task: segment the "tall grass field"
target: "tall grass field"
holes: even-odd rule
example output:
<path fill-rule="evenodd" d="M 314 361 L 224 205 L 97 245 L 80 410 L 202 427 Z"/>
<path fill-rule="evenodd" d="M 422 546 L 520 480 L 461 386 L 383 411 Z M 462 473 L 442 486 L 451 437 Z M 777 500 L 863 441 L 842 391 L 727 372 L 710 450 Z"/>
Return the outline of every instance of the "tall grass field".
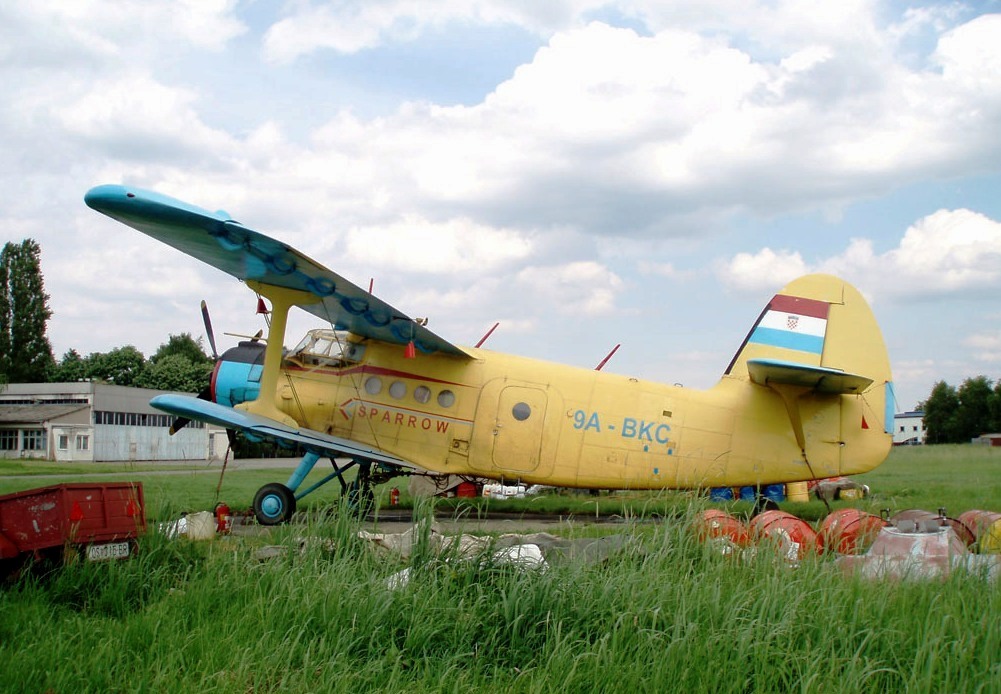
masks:
<path fill-rule="evenodd" d="M 194 691 L 205 692 L 361 691 L 689 692 L 1001 692 L 1001 586 L 961 572 L 943 581 L 872 581 L 844 574 L 830 558 L 811 558 L 794 567 L 766 549 L 744 558 L 728 557 L 692 537 L 688 522 L 705 502 L 690 495 L 663 497 L 599 497 L 600 502 L 672 510 L 661 522 L 626 522 L 610 531 L 628 538 L 621 549 L 600 562 L 575 559 L 552 561 L 545 570 L 515 568 L 492 561 L 489 549 L 473 560 L 435 555 L 423 541 L 408 561 L 378 552 L 355 536 L 359 524 L 335 505 L 323 520 L 283 528 L 262 539 L 228 537 L 197 543 L 149 532 L 133 560 L 109 563 L 75 563 L 44 576 L 27 576 L 0 589 L 0 692 Z M 910 507 L 1001 510 L 1001 456 L 985 449 L 934 447 L 897 452 L 866 480 L 874 494 L 862 503 Z M 147 491 L 148 504 L 164 509 L 186 505 L 173 487 Z M 265 541 L 288 549 L 275 559 L 261 560 L 256 554 Z M 386 581 L 405 566 L 412 576 L 406 587 L 391 589 Z M 594 534 L 594 530 L 569 522 L 563 532 L 571 538 Z M 426 520 L 434 509 L 417 503 L 415 517 Z M 218 478 L 203 478 L 210 500 Z M 263 471 L 245 471 L 252 484 Z M 568 503 L 593 504 L 585 496 Z"/>

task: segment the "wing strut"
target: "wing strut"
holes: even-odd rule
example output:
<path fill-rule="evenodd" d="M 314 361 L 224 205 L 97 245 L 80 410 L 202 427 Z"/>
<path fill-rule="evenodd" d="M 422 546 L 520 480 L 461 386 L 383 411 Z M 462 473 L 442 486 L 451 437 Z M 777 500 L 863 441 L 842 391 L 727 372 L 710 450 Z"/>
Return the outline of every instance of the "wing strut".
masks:
<path fill-rule="evenodd" d="M 307 305 L 319 302 L 320 298 L 310 293 L 278 286 L 247 280 L 247 285 L 256 292 L 268 298 L 272 305 L 272 310 L 258 399 L 235 406 L 250 413 L 273 419 L 295 429 L 299 429 L 299 424 L 279 409 L 276 402 L 288 311 L 294 305 Z"/>

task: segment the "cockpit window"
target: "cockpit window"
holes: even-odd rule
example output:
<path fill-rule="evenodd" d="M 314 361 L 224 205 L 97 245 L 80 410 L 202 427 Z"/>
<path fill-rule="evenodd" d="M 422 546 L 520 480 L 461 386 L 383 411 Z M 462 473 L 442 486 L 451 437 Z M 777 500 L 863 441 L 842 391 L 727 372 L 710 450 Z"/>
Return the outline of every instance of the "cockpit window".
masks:
<path fill-rule="evenodd" d="M 292 351 L 290 356 L 305 364 L 338 367 L 361 361 L 365 349 L 363 345 L 348 340 L 349 333 L 345 332 L 319 329 L 308 332 L 303 339 Z"/>

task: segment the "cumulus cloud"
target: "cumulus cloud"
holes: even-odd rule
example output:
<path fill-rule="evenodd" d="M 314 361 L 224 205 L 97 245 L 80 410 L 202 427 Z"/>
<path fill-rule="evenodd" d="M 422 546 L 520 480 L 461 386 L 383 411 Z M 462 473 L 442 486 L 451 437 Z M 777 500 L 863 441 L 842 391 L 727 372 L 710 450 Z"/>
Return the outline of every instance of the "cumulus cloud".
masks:
<path fill-rule="evenodd" d="M 434 223 L 416 216 L 407 216 L 397 222 L 368 228 L 354 229 L 347 234 L 345 246 L 349 256 L 379 268 L 421 273 L 448 273 L 491 272 L 504 265 L 526 258 L 532 251 L 532 242 L 516 231 L 486 227 L 467 219 L 457 219 L 442 223 Z"/>
<path fill-rule="evenodd" d="M 610 313 L 614 309 L 616 296 L 623 290 L 623 283 L 621 278 L 604 266 L 594 261 L 580 261 L 557 266 L 525 268 L 517 273 L 517 281 L 525 288 L 528 301 L 535 303 L 542 302 L 554 306 L 562 313 L 592 316 Z"/>
<path fill-rule="evenodd" d="M 740 253 L 717 265 L 717 275 L 727 284 L 738 289 L 764 289 L 779 286 L 800 275 L 812 272 L 825 272 L 860 281 L 864 279 L 866 287 L 880 295 L 913 299 L 1001 289 L 1001 223 L 979 213 L 961 209 L 938 211 L 919 220 L 906 230 L 897 247 L 883 253 L 874 253 L 872 241 L 867 239 L 853 239 L 843 253 L 808 263 L 795 251 L 765 248 L 755 253 Z"/>

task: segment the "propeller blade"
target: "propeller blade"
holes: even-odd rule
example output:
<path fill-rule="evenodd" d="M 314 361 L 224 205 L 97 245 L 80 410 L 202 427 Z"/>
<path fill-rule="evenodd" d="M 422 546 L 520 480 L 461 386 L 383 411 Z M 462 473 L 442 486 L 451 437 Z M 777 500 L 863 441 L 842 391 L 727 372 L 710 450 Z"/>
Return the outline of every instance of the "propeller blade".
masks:
<path fill-rule="evenodd" d="M 201 300 L 201 310 L 204 324 L 208 341 L 212 351 L 213 360 L 217 361 L 219 357 L 216 346 L 214 335 L 207 305 L 205 300 Z"/>

